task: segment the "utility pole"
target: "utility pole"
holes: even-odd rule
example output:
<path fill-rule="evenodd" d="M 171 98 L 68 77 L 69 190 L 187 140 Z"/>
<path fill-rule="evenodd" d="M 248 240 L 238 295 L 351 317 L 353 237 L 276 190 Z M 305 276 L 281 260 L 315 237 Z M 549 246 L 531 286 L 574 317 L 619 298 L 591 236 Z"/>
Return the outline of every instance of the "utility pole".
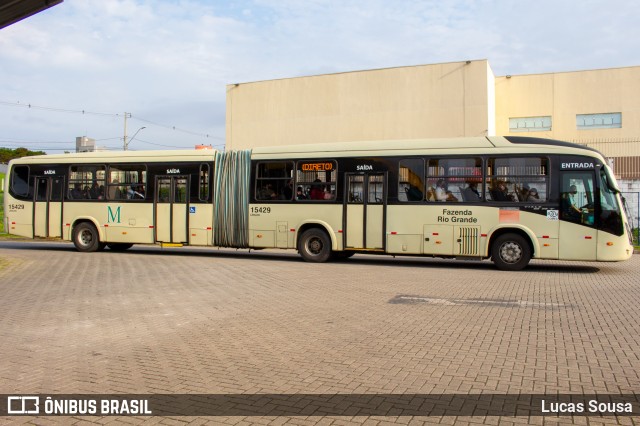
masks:
<path fill-rule="evenodd" d="M 124 132 L 123 143 L 124 141 L 123 149 L 126 151 L 128 149 L 127 136 L 127 118 L 129 118 L 131 117 L 131 113 L 124 112 Z"/>

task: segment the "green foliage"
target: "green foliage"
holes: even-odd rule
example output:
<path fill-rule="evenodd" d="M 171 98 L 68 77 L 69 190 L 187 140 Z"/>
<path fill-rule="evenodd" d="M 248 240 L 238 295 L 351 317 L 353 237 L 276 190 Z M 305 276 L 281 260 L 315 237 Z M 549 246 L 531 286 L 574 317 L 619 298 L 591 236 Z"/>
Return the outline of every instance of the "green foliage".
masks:
<path fill-rule="evenodd" d="M 6 163 L 13 159 L 28 156 L 41 155 L 45 155 L 46 153 L 42 151 L 32 151 L 26 148 L 21 147 L 16 149 L 4 148 L 0 148 L 0 163 Z"/>

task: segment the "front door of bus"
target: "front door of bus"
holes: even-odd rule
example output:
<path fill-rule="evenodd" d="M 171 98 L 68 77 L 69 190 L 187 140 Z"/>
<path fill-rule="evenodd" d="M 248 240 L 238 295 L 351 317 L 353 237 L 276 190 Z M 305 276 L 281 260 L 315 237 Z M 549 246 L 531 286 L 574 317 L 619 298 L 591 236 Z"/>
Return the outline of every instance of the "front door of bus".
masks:
<path fill-rule="evenodd" d="M 156 176 L 156 183 L 155 208 L 155 218 L 156 242 L 171 243 L 178 243 L 176 244 L 188 243 L 189 197 L 189 176 Z"/>
<path fill-rule="evenodd" d="M 346 173 L 343 229 L 344 249 L 385 250 L 386 196 L 386 173 Z"/>
<path fill-rule="evenodd" d="M 35 177 L 36 183 L 34 198 L 33 237 L 62 237 L 62 204 L 64 188 L 64 178 L 52 176 Z"/>
<path fill-rule="evenodd" d="M 597 252 L 597 233 L 595 219 L 595 200 L 594 181 L 595 177 L 593 171 L 563 171 L 561 174 L 559 240 L 559 258 L 570 260 L 596 260 Z"/>

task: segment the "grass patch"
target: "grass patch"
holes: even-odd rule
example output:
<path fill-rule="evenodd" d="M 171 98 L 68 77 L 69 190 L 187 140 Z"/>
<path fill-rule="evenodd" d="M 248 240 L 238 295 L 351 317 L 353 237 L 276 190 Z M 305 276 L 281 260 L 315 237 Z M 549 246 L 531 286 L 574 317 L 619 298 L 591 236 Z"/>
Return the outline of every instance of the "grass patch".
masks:
<path fill-rule="evenodd" d="M 5 233 L 4 226 L 4 202 L 3 204 L 4 199 L 4 195 L 0 190 L 0 234 L 4 234 Z"/>
<path fill-rule="evenodd" d="M 4 196 L 3 191 L 4 185 L 3 187 L 2 182 L 4 182 L 5 177 L 5 173 L 0 173 L 0 234 L 5 233 L 4 226 L 4 207 L 3 200 Z"/>

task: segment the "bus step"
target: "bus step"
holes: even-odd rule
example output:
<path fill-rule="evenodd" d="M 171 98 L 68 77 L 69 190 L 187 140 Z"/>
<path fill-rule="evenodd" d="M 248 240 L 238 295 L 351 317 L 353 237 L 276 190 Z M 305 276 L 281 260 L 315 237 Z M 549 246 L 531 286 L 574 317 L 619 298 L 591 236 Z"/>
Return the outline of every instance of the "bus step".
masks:
<path fill-rule="evenodd" d="M 163 243 L 165 242 L 161 243 L 161 247 L 164 248 L 179 247 L 183 247 L 184 244 L 180 243 Z"/>

